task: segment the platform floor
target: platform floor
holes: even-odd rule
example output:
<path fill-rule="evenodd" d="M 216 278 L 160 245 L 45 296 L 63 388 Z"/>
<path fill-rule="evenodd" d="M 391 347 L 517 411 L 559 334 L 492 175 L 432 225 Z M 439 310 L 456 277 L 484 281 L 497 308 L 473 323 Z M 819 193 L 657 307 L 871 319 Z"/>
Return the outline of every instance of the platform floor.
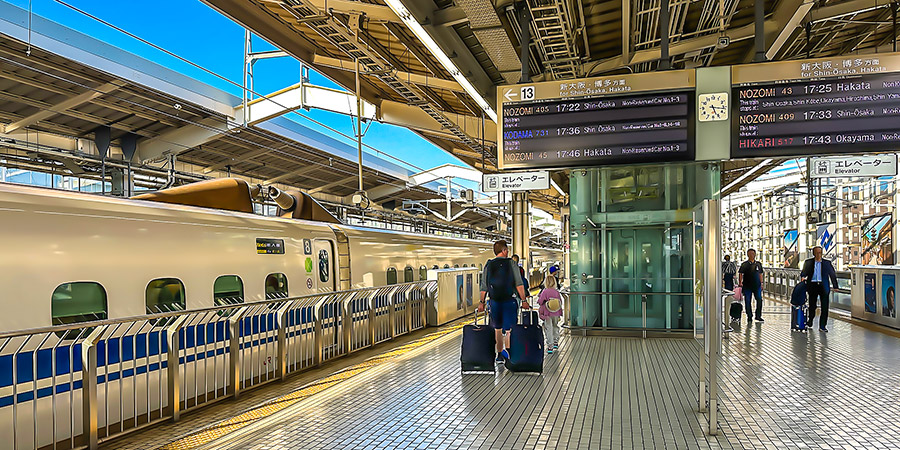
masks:
<path fill-rule="evenodd" d="M 450 333 L 421 348 L 391 360 L 197 448 L 274 449 L 383 449 L 482 449 L 733 448 L 900 449 L 900 339 L 845 322 L 832 320 L 829 333 L 790 333 L 787 308 L 768 305 L 765 324 L 740 324 L 725 342 L 722 373 L 722 411 L 718 436 L 705 435 L 706 416 L 696 412 L 697 360 L 699 345 L 690 339 L 651 339 L 596 337 L 566 337 L 559 352 L 546 358 L 543 376 L 512 374 L 500 368 L 494 375 L 459 374 L 459 332 Z"/>

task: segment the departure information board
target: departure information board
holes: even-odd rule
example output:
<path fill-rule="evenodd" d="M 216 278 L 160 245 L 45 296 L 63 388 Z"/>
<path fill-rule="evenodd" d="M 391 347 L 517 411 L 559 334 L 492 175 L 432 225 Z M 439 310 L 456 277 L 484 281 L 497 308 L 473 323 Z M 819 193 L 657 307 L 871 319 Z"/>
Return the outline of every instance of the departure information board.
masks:
<path fill-rule="evenodd" d="M 499 148 L 500 168 L 557 168 L 690 160 L 694 158 L 693 126 L 694 96 L 692 71 L 674 71 L 661 74 L 640 74 L 500 87 L 497 94 L 500 107 Z"/>
<path fill-rule="evenodd" d="M 900 59 L 894 54 L 828 58 L 733 67 L 733 121 L 732 157 L 805 156 L 826 153 L 854 153 L 900 149 L 900 71 Z"/>

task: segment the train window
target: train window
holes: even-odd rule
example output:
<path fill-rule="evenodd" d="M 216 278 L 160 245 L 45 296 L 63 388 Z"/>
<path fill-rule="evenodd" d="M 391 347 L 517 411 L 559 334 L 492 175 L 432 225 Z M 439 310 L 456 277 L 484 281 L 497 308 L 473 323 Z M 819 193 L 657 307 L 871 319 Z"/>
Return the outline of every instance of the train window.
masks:
<path fill-rule="evenodd" d="M 265 294 L 267 300 L 288 298 L 288 284 L 286 276 L 281 273 L 274 273 L 267 275 L 265 281 Z"/>
<path fill-rule="evenodd" d="M 415 281 L 414 279 L 415 273 L 414 275 L 414 270 L 411 266 L 407 266 L 404 270 L 404 282 L 411 282 Z"/>
<path fill-rule="evenodd" d="M 145 291 L 146 313 L 151 314 L 165 312 L 185 310 L 186 306 L 185 299 L 185 289 L 183 284 L 179 279 L 173 278 L 163 278 L 150 281 Z"/>
<path fill-rule="evenodd" d="M 51 298 L 51 315 L 53 324 L 58 325 L 106 319 L 108 315 L 106 290 L 99 283 L 93 282 L 71 282 L 62 284 L 55 289 Z"/>
<path fill-rule="evenodd" d="M 427 280 L 427 266 L 423 265 L 421 265 L 419 269 L 419 279 L 422 280 Z"/>
<path fill-rule="evenodd" d="M 444 264 L 443 268 L 445 269 L 449 269 L 450 267 L 450 265 L 448 264 Z"/>
<path fill-rule="evenodd" d="M 390 285 L 397 284 L 398 280 L 398 276 L 396 268 L 391 267 L 387 269 L 386 284 Z"/>
<path fill-rule="evenodd" d="M 214 285 L 214 301 L 217 306 L 244 303 L 243 286 L 241 278 L 235 275 L 226 275 L 216 278 Z"/>

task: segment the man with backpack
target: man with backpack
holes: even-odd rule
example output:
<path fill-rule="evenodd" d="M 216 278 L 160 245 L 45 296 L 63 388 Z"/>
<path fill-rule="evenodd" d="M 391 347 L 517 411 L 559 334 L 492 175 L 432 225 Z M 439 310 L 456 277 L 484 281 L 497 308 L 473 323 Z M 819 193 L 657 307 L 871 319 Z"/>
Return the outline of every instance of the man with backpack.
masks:
<path fill-rule="evenodd" d="M 517 323 L 518 307 L 515 295 L 517 291 L 521 299 L 526 299 L 524 284 L 519 272 L 518 267 L 509 257 L 509 249 L 506 240 L 499 240 L 493 244 L 493 250 L 496 257 L 490 260 L 485 264 L 481 278 L 479 311 L 484 311 L 486 295 L 489 295 L 490 307 L 489 313 L 491 326 L 495 329 L 496 339 L 497 361 L 502 362 L 509 357 L 509 330 Z"/>

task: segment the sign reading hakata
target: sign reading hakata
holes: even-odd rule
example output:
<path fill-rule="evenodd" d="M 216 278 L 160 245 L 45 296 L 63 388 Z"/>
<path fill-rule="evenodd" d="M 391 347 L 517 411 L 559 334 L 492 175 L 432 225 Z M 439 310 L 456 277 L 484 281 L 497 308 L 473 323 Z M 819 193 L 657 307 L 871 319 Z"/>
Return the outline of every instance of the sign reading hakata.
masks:
<path fill-rule="evenodd" d="M 491 174 L 484 174 L 481 191 L 486 192 L 528 191 L 531 190 L 544 190 L 550 188 L 550 176 L 548 171 L 535 171 L 531 172 L 514 172 Z"/>
<path fill-rule="evenodd" d="M 830 157 L 810 158 L 810 173 L 812 178 L 857 177 L 897 176 L 897 159 L 896 154 L 882 154 L 871 156 L 852 156 Z"/>

